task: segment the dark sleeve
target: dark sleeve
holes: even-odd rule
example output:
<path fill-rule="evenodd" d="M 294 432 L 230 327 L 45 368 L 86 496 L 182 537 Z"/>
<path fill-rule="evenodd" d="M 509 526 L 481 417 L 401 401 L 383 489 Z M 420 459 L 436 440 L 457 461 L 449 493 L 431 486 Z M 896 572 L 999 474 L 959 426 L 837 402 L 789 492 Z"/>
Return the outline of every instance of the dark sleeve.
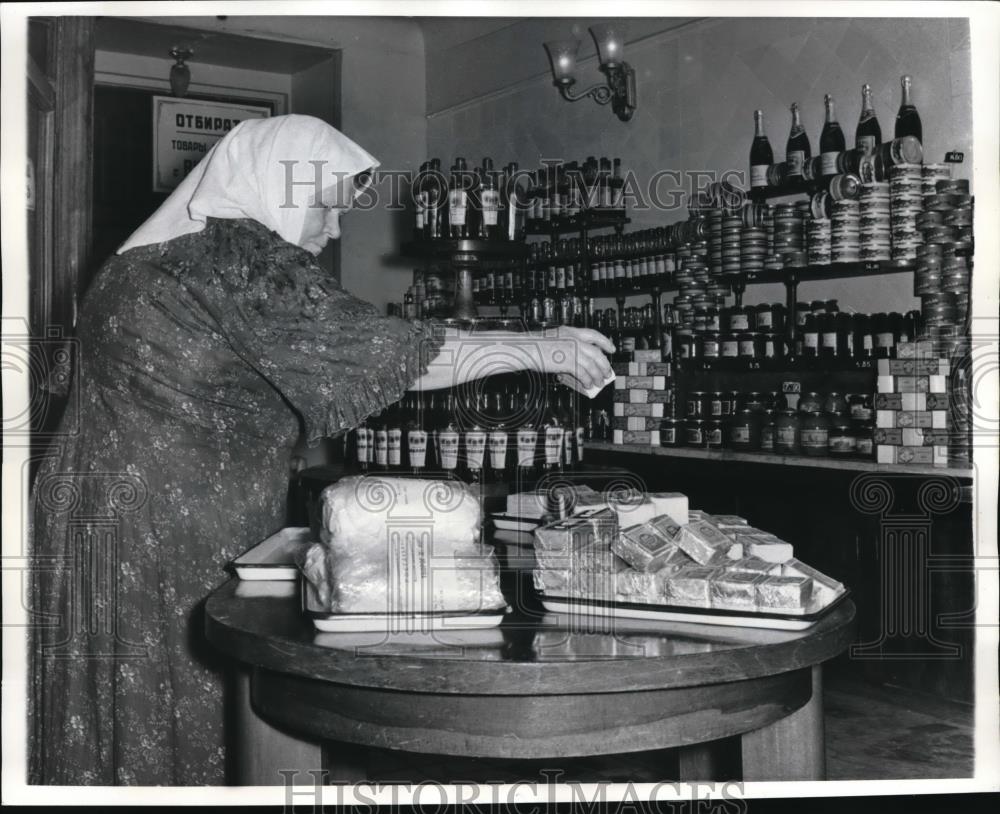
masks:
<path fill-rule="evenodd" d="M 382 316 L 375 306 L 348 293 L 305 252 L 279 239 L 272 241 L 257 235 L 249 253 L 236 235 L 218 241 L 206 293 L 223 333 L 236 352 L 266 378 L 304 418 L 308 444 L 326 436 L 334 436 L 361 423 L 365 418 L 398 401 L 417 379 L 426 373 L 429 362 L 439 353 L 444 336 L 433 323 Z"/>

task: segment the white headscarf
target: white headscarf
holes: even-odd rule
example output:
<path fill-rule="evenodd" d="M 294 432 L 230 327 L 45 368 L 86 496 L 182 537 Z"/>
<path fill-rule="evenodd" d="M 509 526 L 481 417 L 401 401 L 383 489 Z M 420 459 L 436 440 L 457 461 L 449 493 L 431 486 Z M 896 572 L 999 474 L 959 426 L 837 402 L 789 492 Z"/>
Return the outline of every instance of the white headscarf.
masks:
<path fill-rule="evenodd" d="M 325 205 L 350 202 L 337 199 L 337 189 L 341 183 L 379 165 L 378 161 L 333 127 L 314 117 L 294 114 L 268 118 L 243 120 L 216 144 L 149 219 L 140 226 L 118 250 L 118 254 L 134 247 L 161 243 L 179 236 L 202 231 L 208 217 L 227 219 L 249 218 L 259 222 L 289 242 L 300 246 L 308 208 L 321 193 Z M 289 179 L 297 182 L 289 188 Z"/>

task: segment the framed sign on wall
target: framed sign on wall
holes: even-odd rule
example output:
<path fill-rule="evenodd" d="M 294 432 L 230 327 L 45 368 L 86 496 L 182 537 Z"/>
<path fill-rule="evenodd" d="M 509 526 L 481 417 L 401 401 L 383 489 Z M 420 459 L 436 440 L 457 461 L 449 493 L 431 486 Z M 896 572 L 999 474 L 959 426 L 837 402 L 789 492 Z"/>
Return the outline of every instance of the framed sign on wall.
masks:
<path fill-rule="evenodd" d="M 226 133 L 241 121 L 251 118 L 270 117 L 270 107 L 245 104 L 218 102 L 162 96 L 153 96 L 153 192 L 171 192 Z"/>

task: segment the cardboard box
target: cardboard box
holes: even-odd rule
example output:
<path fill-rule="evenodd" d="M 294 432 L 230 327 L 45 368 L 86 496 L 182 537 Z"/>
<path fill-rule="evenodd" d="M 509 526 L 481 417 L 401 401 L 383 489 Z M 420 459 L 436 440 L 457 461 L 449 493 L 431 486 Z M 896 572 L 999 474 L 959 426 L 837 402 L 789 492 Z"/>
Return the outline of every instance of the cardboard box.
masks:
<path fill-rule="evenodd" d="M 903 428 L 910 427 L 934 429 L 947 429 L 947 412 L 943 410 L 876 410 L 876 427 L 885 428 Z"/>
<path fill-rule="evenodd" d="M 661 403 L 640 403 L 636 404 L 628 403 L 617 403 L 613 405 L 614 409 L 614 416 L 619 417 L 628 417 L 637 416 L 662 418 L 666 407 Z"/>
<path fill-rule="evenodd" d="M 646 495 L 652 503 L 656 512 L 657 517 L 665 515 L 678 524 L 682 525 L 688 522 L 689 508 L 689 500 L 685 494 L 673 492 L 651 492 Z"/>

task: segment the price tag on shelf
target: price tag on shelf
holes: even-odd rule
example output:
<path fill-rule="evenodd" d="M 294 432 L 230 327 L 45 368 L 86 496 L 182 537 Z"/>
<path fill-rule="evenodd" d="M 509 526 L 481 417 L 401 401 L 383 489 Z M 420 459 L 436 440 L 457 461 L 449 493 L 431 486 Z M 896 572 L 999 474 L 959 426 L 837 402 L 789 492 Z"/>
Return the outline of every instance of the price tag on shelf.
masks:
<path fill-rule="evenodd" d="M 964 163 L 964 152 L 960 151 L 950 151 L 945 154 L 944 163 Z"/>
<path fill-rule="evenodd" d="M 867 273 L 876 273 L 880 271 L 880 264 L 877 262 L 864 262 L 864 271 Z"/>
<path fill-rule="evenodd" d="M 785 394 L 796 394 L 801 393 L 801 381 L 784 381 L 782 384 L 782 392 Z"/>

